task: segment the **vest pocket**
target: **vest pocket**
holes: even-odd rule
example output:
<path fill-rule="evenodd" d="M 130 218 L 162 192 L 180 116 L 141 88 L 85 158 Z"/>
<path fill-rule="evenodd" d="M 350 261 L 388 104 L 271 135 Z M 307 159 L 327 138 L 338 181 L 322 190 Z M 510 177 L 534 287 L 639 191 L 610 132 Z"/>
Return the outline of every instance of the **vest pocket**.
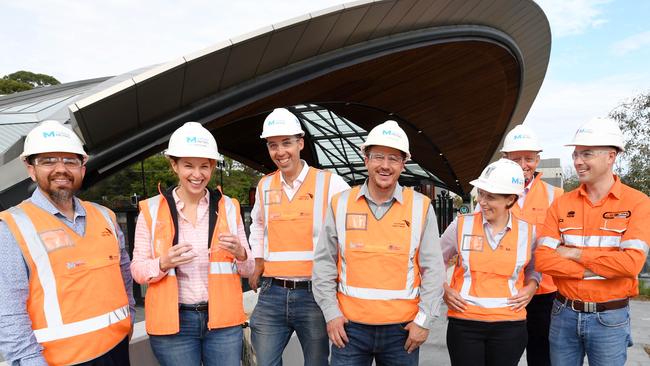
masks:
<path fill-rule="evenodd" d="M 346 275 L 347 285 L 355 287 L 394 290 L 403 290 L 406 286 L 407 273 L 409 257 L 408 250 L 393 244 L 388 244 L 368 246 L 355 246 L 351 244 L 346 248 Z"/>

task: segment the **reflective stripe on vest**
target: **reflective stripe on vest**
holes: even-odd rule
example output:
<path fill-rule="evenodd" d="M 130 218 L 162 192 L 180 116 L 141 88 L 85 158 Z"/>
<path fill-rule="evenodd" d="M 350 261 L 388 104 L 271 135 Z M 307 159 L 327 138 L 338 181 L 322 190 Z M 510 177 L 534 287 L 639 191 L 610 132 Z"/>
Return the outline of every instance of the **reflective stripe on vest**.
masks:
<path fill-rule="evenodd" d="M 312 215 L 312 237 L 313 247 L 316 247 L 323 222 L 323 214 L 325 194 L 325 187 L 326 171 L 316 171 L 314 196 L 313 201 L 314 203 Z M 313 250 L 307 251 L 294 251 L 272 252 L 269 249 L 269 237 L 268 233 L 269 211 L 269 205 L 264 204 L 264 260 L 272 262 L 293 261 L 309 261 L 313 260 Z M 270 175 L 262 179 L 262 186 L 261 196 L 269 189 L 274 175 Z M 291 241 L 291 238 L 286 239 Z"/>
<path fill-rule="evenodd" d="M 599 248 L 606 247 L 610 248 L 615 247 L 620 247 L 621 241 L 621 236 L 603 236 L 593 235 L 589 236 L 579 235 L 561 234 L 563 244 L 577 247 L 592 248 Z"/>
<path fill-rule="evenodd" d="M 470 257 L 471 251 L 460 250 L 463 266 L 463 283 L 460 294 L 468 303 L 486 308 L 498 308 L 508 306 L 507 297 L 501 298 L 492 298 L 478 297 L 470 295 L 472 283 L 472 270 L 470 266 Z M 521 271 L 526 263 L 528 246 L 528 225 L 523 222 L 518 222 L 517 255 L 514 269 L 508 281 L 509 290 L 512 296 L 516 295 L 518 291 L 515 286 Z M 462 226 L 462 237 L 473 234 L 474 221 L 475 215 L 469 215 L 464 217 L 464 222 Z"/>
<path fill-rule="evenodd" d="M 383 300 L 414 299 L 418 297 L 419 293 L 419 287 L 415 286 L 415 253 L 418 248 L 420 241 L 422 232 L 423 196 L 417 194 L 413 194 L 413 203 L 411 221 L 411 232 L 408 267 L 406 286 L 403 290 L 391 290 L 355 287 L 347 285 L 347 264 L 345 258 L 346 236 L 346 216 L 349 197 L 351 190 L 348 190 L 341 193 L 337 204 L 336 223 L 341 259 L 340 279 L 338 286 L 338 291 L 348 296 L 368 300 Z"/>
<path fill-rule="evenodd" d="M 12 207 L 8 211 L 12 216 L 24 239 L 30 255 L 35 265 L 37 273 L 43 292 L 43 310 L 48 327 L 34 330 L 37 341 L 41 343 L 67 338 L 99 330 L 125 319 L 130 315 L 128 305 L 89 319 L 66 324 L 63 323 L 55 278 L 48 254 L 29 216 L 20 207 Z M 99 210 L 107 221 L 109 227 L 115 227 L 107 211 Z"/>

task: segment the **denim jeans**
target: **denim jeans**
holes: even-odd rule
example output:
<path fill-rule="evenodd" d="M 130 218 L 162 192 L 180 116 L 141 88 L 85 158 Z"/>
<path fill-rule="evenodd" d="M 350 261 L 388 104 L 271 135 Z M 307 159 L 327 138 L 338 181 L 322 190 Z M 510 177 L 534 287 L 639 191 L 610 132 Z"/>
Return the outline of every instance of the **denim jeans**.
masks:
<path fill-rule="evenodd" d="M 419 359 L 419 348 L 409 354 L 405 351 L 404 346 L 408 337 L 408 332 L 404 327 L 409 323 L 382 325 L 369 325 L 351 322 L 347 322 L 344 326 L 349 341 L 344 348 L 338 348 L 332 344 L 332 352 L 331 365 L 334 366 L 372 365 L 373 358 L 377 366 L 402 365 L 407 366 L 418 365 Z"/>
<path fill-rule="evenodd" d="M 271 366 L 282 365 L 282 354 L 294 331 L 296 332 L 302 348 L 305 366 L 324 366 L 328 365 L 329 343 L 325 321 L 321 311 L 314 299 L 311 289 L 289 289 L 272 284 L 270 278 L 263 278 L 257 304 L 250 319 L 252 342 L 258 366 Z"/>
<path fill-rule="evenodd" d="M 630 327 L 629 306 L 619 309 L 593 313 L 585 313 L 577 312 L 555 300 L 552 309 L 549 335 L 551 362 L 553 366 L 573 366 L 583 365 L 583 360 L 586 353 L 590 366 L 621 366 L 625 364 L 627 356 L 627 347 L 632 345 Z"/>
<path fill-rule="evenodd" d="M 236 326 L 211 330 L 207 329 L 208 311 L 180 310 L 180 330 L 178 334 L 160 336 L 150 335 L 150 343 L 155 356 L 162 366 L 174 366 L 179 365 L 198 366 L 202 364 L 205 366 L 218 365 L 240 366 L 241 361 L 243 331 L 241 326 Z"/>

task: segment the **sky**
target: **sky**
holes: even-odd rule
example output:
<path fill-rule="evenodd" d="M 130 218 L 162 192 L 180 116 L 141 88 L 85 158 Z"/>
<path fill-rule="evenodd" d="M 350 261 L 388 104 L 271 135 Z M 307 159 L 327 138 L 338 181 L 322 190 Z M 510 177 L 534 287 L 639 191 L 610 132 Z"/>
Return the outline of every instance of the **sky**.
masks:
<path fill-rule="evenodd" d="M 236 36 L 301 15 L 344 3 L 340 0 L 188 0 L 181 1 L 159 0 L 87 0 L 22 0 L 18 1 L 3 1 L 0 5 L 0 24 L 4 25 L 0 37 L 0 76 L 20 70 L 49 74 L 64 82 L 116 75 L 149 65 L 167 62 Z M 571 165 L 570 148 L 564 147 L 581 124 L 595 117 L 604 117 L 613 109 L 636 95 L 650 90 L 650 0 L 538 0 L 551 25 L 552 45 L 550 62 L 544 83 L 524 123 L 536 132 L 544 148 L 542 158 L 561 158 L 564 166 Z"/>

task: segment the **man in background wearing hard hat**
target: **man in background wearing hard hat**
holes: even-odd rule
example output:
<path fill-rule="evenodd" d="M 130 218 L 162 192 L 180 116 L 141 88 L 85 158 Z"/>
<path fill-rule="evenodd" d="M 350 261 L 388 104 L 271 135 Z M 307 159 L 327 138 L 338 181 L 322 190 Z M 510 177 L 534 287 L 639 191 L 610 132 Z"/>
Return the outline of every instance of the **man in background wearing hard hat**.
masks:
<path fill-rule="evenodd" d="M 311 281 L 314 248 L 317 243 L 326 210 L 332 195 L 350 187 L 339 175 L 309 167 L 299 156 L 304 146 L 303 131 L 296 116 L 285 108 L 275 109 L 265 120 L 261 137 L 265 139 L 269 155 L 279 170 L 262 178 L 258 184 L 255 203 L 251 213 L 252 220 L 250 241 L 256 264 L 255 271 L 249 282 L 254 290 L 260 288 L 258 301 L 250 320 L 253 347 L 255 351 L 257 364 L 261 366 L 281 365 L 283 351 L 295 330 L 302 347 L 305 365 L 328 365 L 329 344 L 323 315 L 313 298 Z"/>
<path fill-rule="evenodd" d="M 638 276 L 645 262 L 650 236 L 648 221 L 650 214 L 650 199 L 644 194 L 621 183 L 620 178 L 613 174 L 613 167 L 618 154 L 624 150 L 624 139 L 617 122 L 606 119 L 595 119 L 581 126 L 568 146 L 574 146 L 573 161 L 581 185 L 576 189 L 556 199 L 549 210 L 539 238 L 536 253 L 536 270 L 552 276 L 559 291 L 553 305 L 549 335 L 551 360 L 553 365 L 581 365 L 586 354 L 590 365 L 625 365 L 628 347 L 632 344 L 630 332 L 629 298 L 638 295 Z"/>
<path fill-rule="evenodd" d="M 80 200 L 73 195 L 81 188 L 87 156 L 77 135 L 57 121 L 45 121 L 30 131 L 25 140 L 23 158 L 30 176 L 38 185 L 30 198 L 0 214 L 0 259 L 1 264 L 0 280 L 0 349 L 11 365 L 59 365 L 78 364 L 129 365 L 128 341 L 135 309 L 128 255 L 125 249 L 124 239 L 112 211 L 100 205 Z"/>
<path fill-rule="evenodd" d="M 536 171 L 540 158 L 539 153 L 543 150 L 533 131 L 524 125 L 517 125 L 506 136 L 501 151 L 504 157 L 519 164 L 524 172 L 525 188 L 516 205 L 512 207 L 511 212 L 516 216 L 530 223 L 538 226 L 538 234 L 544 222 L 547 210 L 555 198 L 563 194 L 563 190 L 542 181 L 542 174 Z M 526 349 L 527 361 L 529 366 L 550 366 L 550 362 L 548 336 L 552 304 L 557 290 L 550 275 L 544 275 L 535 295 L 526 308 L 527 318 L 528 343 Z"/>
<path fill-rule="evenodd" d="M 332 344 L 332 365 L 369 365 L 374 358 L 378 365 L 417 365 L 419 358 L 419 348 L 426 340 L 433 321 L 439 314 L 445 270 L 443 264 L 436 219 L 428 197 L 400 185 L 398 179 L 410 157 L 408 137 L 395 121 L 386 121 L 371 130 L 366 141 L 360 146 L 369 177 L 364 184 L 333 196 L 316 251 L 314 265 L 314 295 L 327 321 L 327 331 Z"/>

